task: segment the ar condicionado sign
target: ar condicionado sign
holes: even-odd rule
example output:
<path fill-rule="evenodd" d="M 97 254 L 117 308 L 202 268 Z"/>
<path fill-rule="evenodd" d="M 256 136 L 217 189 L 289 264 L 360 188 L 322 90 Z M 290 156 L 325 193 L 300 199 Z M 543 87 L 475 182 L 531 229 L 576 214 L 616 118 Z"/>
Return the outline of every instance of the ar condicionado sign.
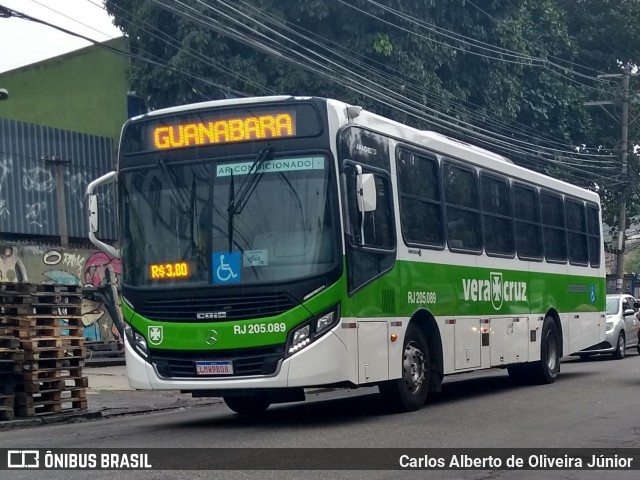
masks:
<path fill-rule="evenodd" d="M 156 149 L 167 149 L 183 147 L 200 146 L 277 138 L 291 137 L 295 136 L 295 122 L 293 116 L 289 113 L 279 113 L 237 118 L 223 119 L 206 122 L 196 122 L 173 125 L 157 126 L 153 131 L 153 143 Z"/>

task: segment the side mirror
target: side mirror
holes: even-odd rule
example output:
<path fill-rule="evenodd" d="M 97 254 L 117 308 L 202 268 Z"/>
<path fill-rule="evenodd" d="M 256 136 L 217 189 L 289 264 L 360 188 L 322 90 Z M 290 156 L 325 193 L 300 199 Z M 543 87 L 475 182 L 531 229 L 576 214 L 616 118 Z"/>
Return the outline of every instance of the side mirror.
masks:
<path fill-rule="evenodd" d="M 376 209 L 376 200 L 377 196 L 376 191 L 375 180 L 373 174 L 363 174 L 361 165 L 356 165 L 356 194 L 358 209 L 361 214 L 361 219 L 360 224 L 361 228 L 360 237 L 360 245 L 365 245 L 365 235 L 364 231 L 365 213 Z"/>
<path fill-rule="evenodd" d="M 91 233 L 97 233 L 99 228 L 98 205 L 98 199 L 96 194 L 90 194 L 89 197 L 89 203 L 88 207 L 89 213 L 89 228 Z"/>
<path fill-rule="evenodd" d="M 635 301 L 634 304 L 634 309 L 640 309 L 640 303 L 639 301 Z"/>
<path fill-rule="evenodd" d="M 112 171 L 89 183 L 86 191 L 89 203 L 89 238 L 92 243 L 102 251 L 116 258 L 120 258 L 119 252 L 113 247 L 99 240 L 95 235 L 98 230 L 99 226 L 98 203 L 97 194 L 94 193 L 95 189 L 99 186 L 115 182 L 117 179 L 117 173 Z"/>
<path fill-rule="evenodd" d="M 632 309 L 626 309 L 623 314 L 625 317 L 630 316 L 635 314 L 635 311 Z"/>
<path fill-rule="evenodd" d="M 362 212 L 376 211 L 377 194 L 376 189 L 375 179 L 373 174 L 368 173 L 366 174 L 359 174 L 358 208 Z"/>

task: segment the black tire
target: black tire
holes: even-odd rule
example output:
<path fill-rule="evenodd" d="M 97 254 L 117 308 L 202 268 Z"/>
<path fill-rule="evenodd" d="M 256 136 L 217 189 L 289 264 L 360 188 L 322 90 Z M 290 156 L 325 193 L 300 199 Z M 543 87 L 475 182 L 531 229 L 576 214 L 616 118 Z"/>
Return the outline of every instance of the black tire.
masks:
<path fill-rule="evenodd" d="M 638 352 L 640 355 L 640 343 L 637 347 Z"/>
<path fill-rule="evenodd" d="M 615 359 L 620 360 L 625 358 L 626 352 L 626 340 L 623 332 L 620 332 L 617 339 L 616 345 L 616 349 L 612 356 Z"/>
<path fill-rule="evenodd" d="M 225 396 L 223 399 L 227 406 L 233 411 L 242 415 L 258 415 L 263 413 L 268 409 L 271 404 L 271 401 L 269 397 L 266 393 L 256 393 L 254 394 L 249 394 L 241 396 Z"/>
<path fill-rule="evenodd" d="M 379 389 L 385 403 L 392 409 L 399 412 L 406 412 L 419 410 L 424 404 L 428 394 L 431 374 L 429 352 L 425 336 L 421 329 L 414 323 L 410 323 L 406 332 L 403 345 L 402 372 L 402 378 L 381 383 Z"/>
<path fill-rule="evenodd" d="M 541 339 L 541 353 L 540 360 L 531 364 L 532 381 L 537 384 L 549 384 L 554 382 L 560 371 L 560 361 L 561 341 L 557 326 L 551 317 L 546 317 L 543 323 Z"/>

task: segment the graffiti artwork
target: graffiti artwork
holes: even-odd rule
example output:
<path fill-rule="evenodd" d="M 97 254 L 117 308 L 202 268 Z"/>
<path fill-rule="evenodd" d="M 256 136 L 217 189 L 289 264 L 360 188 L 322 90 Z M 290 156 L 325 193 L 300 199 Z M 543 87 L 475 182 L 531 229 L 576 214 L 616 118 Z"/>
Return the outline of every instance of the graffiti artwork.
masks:
<path fill-rule="evenodd" d="M 24 282 L 50 284 L 81 285 L 87 289 L 105 289 L 108 277 L 118 285 L 122 269 L 120 260 L 94 250 L 74 248 L 65 249 L 13 244 L 0 245 L 0 282 Z M 120 341 L 120 335 L 106 305 L 92 296 L 86 296 L 83 300 L 82 319 L 84 327 L 84 337 L 89 341 Z"/>
<path fill-rule="evenodd" d="M 14 247 L 10 245 L 1 246 L 0 255 L 0 282 L 27 282 L 28 280 L 26 269 L 22 261 L 16 253 Z"/>

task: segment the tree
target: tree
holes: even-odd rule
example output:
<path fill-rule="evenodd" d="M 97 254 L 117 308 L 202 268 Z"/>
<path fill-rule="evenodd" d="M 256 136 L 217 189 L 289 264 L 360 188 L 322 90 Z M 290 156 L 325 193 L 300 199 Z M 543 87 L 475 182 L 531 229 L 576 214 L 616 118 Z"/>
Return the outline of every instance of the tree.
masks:
<path fill-rule="evenodd" d="M 638 65 L 640 58 L 640 50 L 634 49 L 640 37 L 640 2 L 633 0 L 556 0 L 566 13 L 568 31 L 577 47 L 577 60 L 580 64 L 589 66 L 592 70 L 592 74 L 605 73 L 621 73 L 624 65 Z M 600 192 L 603 199 L 603 217 L 606 223 L 613 226 L 616 222 L 618 197 L 621 193 L 627 193 L 627 219 L 630 224 L 640 222 L 640 206 L 637 182 L 640 171 L 640 167 L 637 155 L 632 151 L 628 158 L 629 174 L 627 178 L 620 179 L 623 183 L 604 189 Z M 591 111 L 593 129 L 590 133 L 598 142 L 591 142 L 613 149 L 615 154 L 619 156 L 621 124 L 614 117 L 620 118 L 619 109 L 610 109 L 608 114 L 597 108 Z M 601 85 L 601 90 L 594 89 L 587 93 L 591 100 L 611 100 L 620 99 L 621 93 L 619 80 Z M 640 145 L 640 131 L 637 125 L 631 124 L 629 132 L 629 145 Z M 619 179 L 619 173 L 612 173 L 612 179 Z M 637 84 L 636 80 L 632 85 L 632 90 Z M 626 186 L 631 187 L 625 192 Z M 631 117 L 638 115 L 637 111 Z"/>
<path fill-rule="evenodd" d="M 567 145 L 599 145 L 591 115 L 583 105 L 592 71 L 576 65 L 586 57 L 587 47 L 579 44 L 571 34 L 578 24 L 568 13 L 570 0 L 417 0 L 409 2 L 398 0 L 237 0 L 105 0 L 115 22 L 129 38 L 135 56 L 131 68 L 132 87 L 154 108 L 238 94 L 262 95 L 271 93 L 326 96 L 347 101 L 400 121 L 441 132 L 497 151 L 524 165 L 591 188 L 604 188 L 602 176 L 590 176 L 588 169 L 566 166 L 565 157 L 580 155 L 568 152 Z M 586 6 L 596 12 L 595 0 L 584 0 Z"/>

